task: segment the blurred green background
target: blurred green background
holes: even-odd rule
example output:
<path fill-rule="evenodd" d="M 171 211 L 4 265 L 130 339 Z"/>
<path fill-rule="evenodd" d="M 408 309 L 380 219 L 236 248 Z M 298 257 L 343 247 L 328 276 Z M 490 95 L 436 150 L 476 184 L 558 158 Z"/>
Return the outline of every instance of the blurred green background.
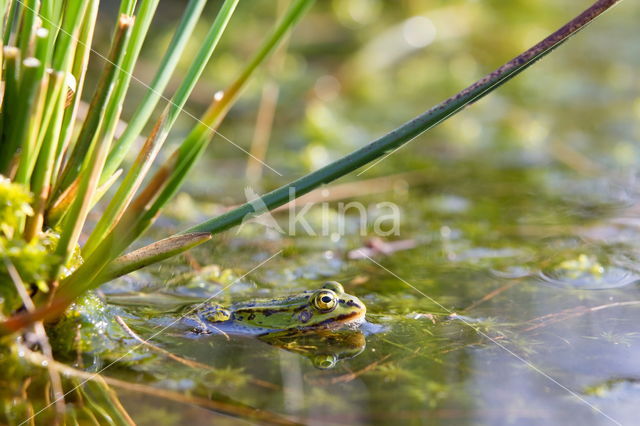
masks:
<path fill-rule="evenodd" d="M 585 7 L 590 2 L 521 0 L 509 1 L 481 1 L 461 0 L 433 1 L 329 0 L 317 2 L 295 31 L 288 46 L 256 78 L 220 129 L 222 135 L 249 151 L 265 83 L 278 86 L 279 94 L 266 162 L 284 176 L 265 170 L 265 188 L 272 188 L 320 166 L 381 135 L 475 81 L 552 32 Z M 601 168 L 633 167 L 637 162 L 640 111 L 638 66 L 640 61 L 640 44 L 636 41 L 640 6 L 634 1 L 625 1 L 534 67 L 482 101 L 424 135 L 362 176 L 369 177 L 448 164 L 452 167 L 460 157 L 494 165 L 559 162 L 583 172 Z M 214 94 L 232 80 L 269 30 L 286 1 L 254 0 L 240 3 L 219 48 L 173 134 L 173 142 L 179 142 L 197 117 Z M 214 198 L 235 193 L 243 181 L 247 155 L 219 136 L 191 180 L 192 194 Z M 141 82 L 149 81 L 186 1 L 163 0 L 135 75 Z M 104 52 L 114 14 L 114 5 L 107 3 L 96 49 Z M 206 22 L 211 22 L 219 3 L 210 1 L 192 46 L 195 51 L 198 36 L 206 33 Z M 134 82 L 127 107 L 131 113 L 145 87 Z M 199 176 L 207 175 L 204 185 L 198 185 Z"/>

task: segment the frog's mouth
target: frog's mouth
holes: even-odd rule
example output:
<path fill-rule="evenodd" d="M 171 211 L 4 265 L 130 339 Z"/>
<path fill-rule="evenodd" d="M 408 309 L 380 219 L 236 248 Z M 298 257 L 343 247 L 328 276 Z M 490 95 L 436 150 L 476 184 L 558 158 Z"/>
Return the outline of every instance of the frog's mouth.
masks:
<path fill-rule="evenodd" d="M 365 316 L 366 312 L 365 310 L 363 310 L 356 312 L 352 313 L 348 319 L 344 321 L 343 322 L 344 325 L 355 328 L 361 325 L 365 320 Z"/>
<path fill-rule="evenodd" d="M 339 328 L 344 326 L 348 326 L 350 328 L 355 328 L 365 321 L 365 316 L 366 310 L 353 311 L 355 312 L 346 313 L 330 319 L 323 321 L 312 326 L 310 328 L 326 327 L 332 329 Z"/>
<path fill-rule="evenodd" d="M 358 310 L 345 314 L 339 316 L 334 320 L 339 324 L 346 325 L 355 328 L 357 327 L 365 321 L 366 307 L 360 300 L 355 301 L 351 301 L 347 302 L 347 305 L 352 306 L 358 308 Z"/>

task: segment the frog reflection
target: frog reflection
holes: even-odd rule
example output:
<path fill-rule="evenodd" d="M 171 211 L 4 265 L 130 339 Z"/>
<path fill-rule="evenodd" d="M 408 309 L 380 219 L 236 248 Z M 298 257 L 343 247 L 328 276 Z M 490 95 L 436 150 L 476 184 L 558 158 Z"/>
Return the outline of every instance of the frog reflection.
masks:
<path fill-rule="evenodd" d="M 262 341 L 285 350 L 299 354 L 308 358 L 315 367 L 321 369 L 329 369 L 333 368 L 341 361 L 353 358 L 363 352 L 366 346 L 366 341 L 365 336 L 360 330 L 343 329 L 345 330 L 321 330 L 311 333 L 307 332 L 289 333 L 282 334 L 276 333 L 267 335 L 260 337 Z"/>

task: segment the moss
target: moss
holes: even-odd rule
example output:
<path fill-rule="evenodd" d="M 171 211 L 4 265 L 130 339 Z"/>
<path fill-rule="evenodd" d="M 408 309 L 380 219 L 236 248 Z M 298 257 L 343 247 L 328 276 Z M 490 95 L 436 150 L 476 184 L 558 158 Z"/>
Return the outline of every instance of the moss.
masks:
<path fill-rule="evenodd" d="M 13 238 L 14 234 L 16 230 L 25 218 L 33 213 L 30 204 L 32 200 L 31 194 L 21 185 L 12 183 L 6 178 L 0 175 L 0 231 L 6 238 Z"/>
<path fill-rule="evenodd" d="M 29 294 L 33 295 L 36 291 L 45 292 L 49 291 L 47 283 L 51 280 L 60 258 L 53 254 L 59 238 L 58 234 L 52 231 L 41 233 L 28 242 L 21 238 L 20 231 L 27 217 L 33 213 L 30 204 L 32 197 L 25 187 L 11 182 L 0 175 L 0 256 L 2 260 L 0 264 L 0 308 L 3 315 L 9 315 L 20 307 L 22 303 L 16 292 L 15 285 L 8 269 L 12 265 L 16 270 L 20 279 L 25 285 Z M 82 263 L 79 247 L 76 247 L 70 260 L 61 270 L 59 278 L 67 276 Z"/>
<path fill-rule="evenodd" d="M 88 353 L 105 349 L 105 345 L 110 347 L 114 344 L 107 337 L 114 324 L 110 308 L 95 294 L 89 293 L 72 304 L 66 311 L 64 315 L 49 331 L 51 342 L 56 352 L 62 354 L 67 354 L 75 352 Z"/>

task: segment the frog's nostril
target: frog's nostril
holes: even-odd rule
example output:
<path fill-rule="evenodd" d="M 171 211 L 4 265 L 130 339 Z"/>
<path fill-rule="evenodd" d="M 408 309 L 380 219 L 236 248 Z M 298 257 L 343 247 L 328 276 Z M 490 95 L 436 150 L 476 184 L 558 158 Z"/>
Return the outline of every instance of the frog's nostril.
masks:
<path fill-rule="evenodd" d="M 300 322 L 305 323 L 309 321 L 311 319 L 312 315 L 309 311 L 305 310 L 304 310 L 299 314 L 298 318 Z"/>

